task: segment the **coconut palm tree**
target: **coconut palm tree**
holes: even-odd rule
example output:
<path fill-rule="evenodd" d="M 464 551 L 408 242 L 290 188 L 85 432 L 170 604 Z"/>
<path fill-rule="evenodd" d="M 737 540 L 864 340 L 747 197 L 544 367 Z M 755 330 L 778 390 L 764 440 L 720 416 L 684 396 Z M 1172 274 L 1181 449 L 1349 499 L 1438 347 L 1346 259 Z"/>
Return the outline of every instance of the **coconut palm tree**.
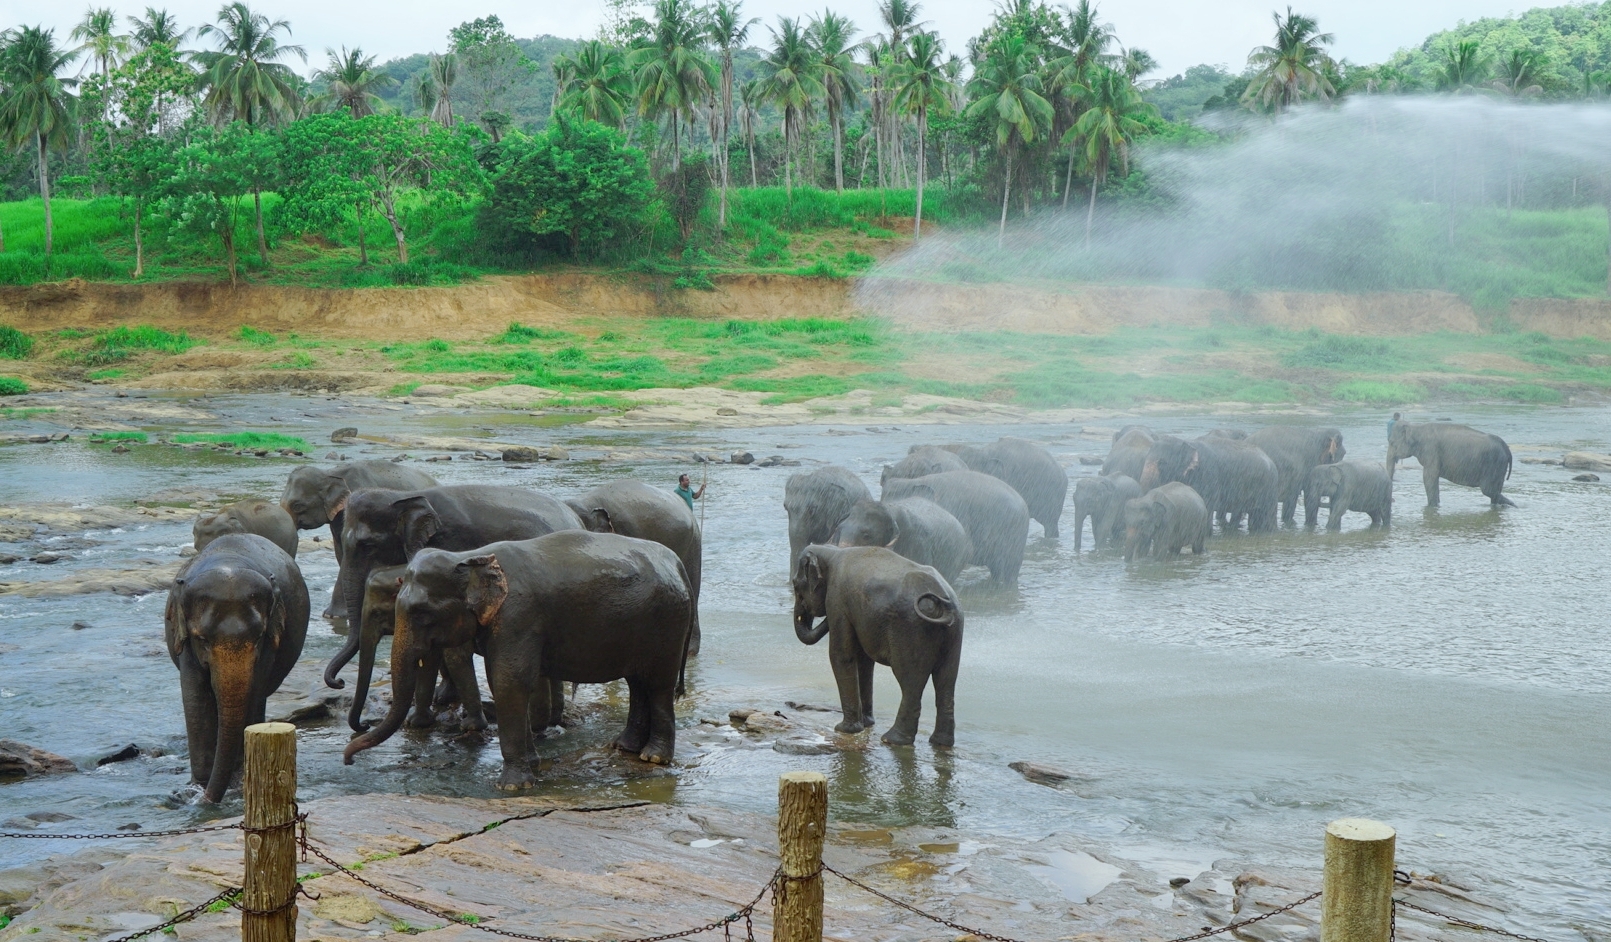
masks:
<path fill-rule="evenodd" d="M 1492 58 L 1482 50 L 1480 40 L 1463 40 L 1444 46 L 1443 58 L 1436 76 L 1436 85 L 1439 90 L 1460 94 L 1476 91 L 1490 73 Z"/>
<path fill-rule="evenodd" d="M 1293 12 L 1290 5 L 1284 18 L 1278 11 L 1273 14 L 1276 30 L 1274 45 L 1257 47 L 1249 55 L 1247 64 L 1258 71 L 1241 98 L 1245 102 L 1273 106 L 1278 113 L 1296 105 L 1305 95 L 1327 100 L 1336 92 L 1327 75 L 1335 70 L 1335 64 L 1323 48 L 1335 41 L 1332 34 L 1318 32 L 1318 23 L 1314 18 Z"/>
<path fill-rule="evenodd" d="M 709 10 L 708 34 L 720 54 L 720 87 L 719 94 L 720 134 L 718 163 L 721 181 L 718 229 L 724 229 L 730 182 L 728 141 L 733 120 L 734 65 L 733 52 L 747 42 L 751 28 L 761 20 L 757 17 L 744 19 L 742 2 L 738 0 L 718 0 Z"/>
<path fill-rule="evenodd" d="M 1128 175 L 1128 155 L 1130 142 L 1147 129 L 1139 118 L 1158 113 L 1155 106 L 1143 100 L 1125 72 L 1103 67 L 1092 81 L 1088 106 L 1066 138 L 1081 149 L 1092 177 L 1085 233 L 1085 245 L 1089 249 L 1097 189 L 1105 182 L 1114 157 L 1118 157 L 1123 175 Z"/>
<path fill-rule="evenodd" d="M 814 17 L 806 33 L 817 61 L 818 73 L 825 92 L 824 102 L 833 139 L 835 182 L 836 192 L 843 192 L 843 118 L 845 109 L 855 106 L 859 92 L 858 70 L 852 55 L 852 39 L 856 32 L 855 24 L 847 18 L 826 10 L 820 17 Z"/>
<path fill-rule="evenodd" d="M 192 29 L 180 29 L 177 19 L 165 9 L 147 7 L 145 19 L 131 15 L 126 21 L 133 29 L 131 37 L 136 48 L 142 50 L 158 44 L 167 45 L 175 49 L 191 35 Z"/>
<path fill-rule="evenodd" d="M 1543 89 L 1537 80 L 1545 64 L 1545 57 L 1535 50 L 1515 49 L 1500 65 L 1498 79 L 1491 84 L 1492 88 L 1502 96 L 1515 100 L 1542 94 Z"/>
<path fill-rule="evenodd" d="M 430 53 L 426 73 L 422 75 L 419 92 L 421 107 L 428 112 L 432 120 L 443 126 L 452 126 L 454 119 L 452 104 L 452 91 L 457 79 L 457 59 L 452 53 L 440 54 Z"/>
<path fill-rule="evenodd" d="M 397 85 L 396 78 L 374 69 L 375 56 L 363 56 L 360 48 L 348 49 L 344 46 L 339 54 L 334 49 L 327 49 L 328 65 L 314 72 L 313 79 L 327 83 L 325 92 L 307 102 L 308 108 L 313 111 L 335 111 L 346 109 L 356 118 L 376 113 L 381 104 L 378 92 Z"/>
<path fill-rule="evenodd" d="M 80 43 L 76 50 L 85 54 L 103 80 L 131 53 L 134 44 L 131 36 L 117 33 L 117 16 L 111 8 L 90 8 L 69 34 L 69 39 Z"/>
<path fill-rule="evenodd" d="M 239 119 L 252 129 L 294 119 L 299 107 L 298 76 L 278 59 L 293 55 L 305 61 L 307 56 L 301 46 L 280 44 L 277 33 L 290 34 L 290 24 L 284 20 L 272 21 L 251 9 L 243 0 L 237 0 L 220 8 L 215 24 L 202 25 L 197 36 L 215 40 L 219 49 L 194 53 L 192 58 L 202 67 L 201 86 L 206 90 L 203 103 L 218 125 Z M 269 264 L 259 188 L 253 188 L 258 248 L 262 263 Z"/>
<path fill-rule="evenodd" d="M 1037 141 L 1049 132 L 1055 111 L 1044 95 L 1044 85 L 1037 66 L 1041 52 L 1021 36 L 1008 35 L 991 44 L 985 51 L 969 86 L 973 101 L 965 113 L 967 117 L 989 119 L 997 147 L 1005 160 L 1002 209 L 998 234 L 998 249 L 1003 242 L 1011 184 L 1014 152 Z"/>
<path fill-rule="evenodd" d="M 878 7 L 880 20 L 884 30 L 877 43 L 869 48 L 869 63 L 874 66 L 873 79 L 874 110 L 878 135 L 881 186 L 893 185 L 896 181 L 895 171 L 899 169 L 901 177 L 905 177 L 905 164 L 897 113 L 892 101 L 891 73 L 907 57 L 907 38 L 928 25 L 928 21 L 921 20 L 922 4 L 916 0 L 880 0 Z"/>
<path fill-rule="evenodd" d="M 583 42 L 573 56 L 559 56 L 555 61 L 556 75 L 563 71 L 563 81 L 559 89 L 559 108 L 577 112 L 587 119 L 620 128 L 624 123 L 632 95 L 631 78 L 625 67 L 625 60 L 620 48 L 598 40 Z"/>
<path fill-rule="evenodd" d="M 1108 48 L 1116 39 L 1112 26 L 1101 22 L 1098 15 L 1098 6 L 1090 0 L 1080 0 L 1073 8 L 1065 8 L 1067 19 L 1057 54 L 1048 63 L 1049 84 L 1061 115 L 1060 127 L 1072 127 L 1084 109 L 1093 70 L 1112 61 Z M 1070 148 L 1065 174 L 1063 209 L 1067 209 L 1078 148 Z"/>
<path fill-rule="evenodd" d="M 695 106 L 708 95 L 716 80 L 715 68 L 705 57 L 702 47 L 704 34 L 699 11 L 687 0 L 656 0 L 652 34 L 648 43 L 633 52 L 629 63 L 635 74 L 639 114 L 651 118 L 669 115 L 673 132 L 673 167 L 680 165 L 680 129 L 683 119 L 691 122 Z"/>
<path fill-rule="evenodd" d="M 59 74 L 77 58 L 79 49 L 61 49 L 55 44 L 54 31 L 39 26 L 25 27 L 6 36 L 0 59 L 0 134 L 14 150 L 31 143 L 37 155 L 38 177 L 43 206 L 45 255 L 49 256 L 53 249 L 53 222 L 51 209 L 48 152 L 51 148 L 64 151 L 71 141 L 75 128 L 76 99 L 68 89 L 73 82 Z"/>
<path fill-rule="evenodd" d="M 911 36 L 908 43 L 908 55 L 895 77 L 894 97 L 897 106 L 916 117 L 918 132 L 916 206 L 914 222 L 914 240 L 920 239 L 926 171 L 926 153 L 928 117 L 932 111 L 947 112 L 950 106 L 950 87 L 946 77 L 943 44 L 937 35 L 927 32 L 920 32 Z"/>
<path fill-rule="evenodd" d="M 1124 50 L 1120 57 L 1124 73 L 1129 81 L 1133 84 L 1147 74 L 1157 70 L 1158 66 L 1157 60 L 1145 49 L 1135 48 L 1129 48 Z"/>
<path fill-rule="evenodd" d="M 762 97 L 781 112 L 785 144 L 785 179 L 786 199 L 792 202 L 792 166 L 796 139 L 805 126 L 815 102 L 827 95 L 820 78 L 819 64 L 797 18 L 780 17 L 778 29 L 772 30 L 773 48 L 760 63 Z"/>
<path fill-rule="evenodd" d="M 761 90 L 760 80 L 756 79 L 745 83 L 739 88 L 741 105 L 740 116 L 743 132 L 748 146 L 749 158 L 752 174 L 752 187 L 758 187 L 758 175 L 755 148 L 755 130 L 759 115 L 759 107 L 764 97 Z"/>

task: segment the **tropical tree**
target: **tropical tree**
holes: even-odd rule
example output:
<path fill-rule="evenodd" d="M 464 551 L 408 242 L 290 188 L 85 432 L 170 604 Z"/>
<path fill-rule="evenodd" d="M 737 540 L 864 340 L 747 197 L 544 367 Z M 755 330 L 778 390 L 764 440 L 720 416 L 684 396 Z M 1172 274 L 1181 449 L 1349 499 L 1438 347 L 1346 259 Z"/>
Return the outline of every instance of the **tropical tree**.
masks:
<path fill-rule="evenodd" d="M 1113 60 L 1107 49 L 1116 41 L 1113 28 L 1099 20 L 1097 5 L 1089 0 L 1079 0 L 1073 8 L 1066 8 L 1067 18 L 1057 53 L 1047 65 L 1050 89 L 1055 95 L 1055 102 L 1063 116 L 1063 127 L 1072 127 L 1083 111 L 1090 92 L 1091 76 L 1097 67 L 1109 64 Z M 1063 193 L 1063 209 L 1067 209 L 1078 148 L 1071 147 L 1068 156 Z"/>
<path fill-rule="evenodd" d="M 647 43 L 632 54 L 630 64 L 635 72 L 637 103 L 640 114 L 651 119 L 668 116 L 672 125 L 673 167 L 681 160 L 680 131 L 683 120 L 692 121 L 694 107 L 708 96 L 717 78 L 715 68 L 704 55 L 702 47 L 704 35 L 699 12 L 688 0 L 656 0 L 652 35 Z"/>
<path fill-rule="evenodd" d="M 194 95 L 195 74 L 172 44 L 157 41 L 137 52 L 112 73 L 106 87 L 107 103 L 120 120 L 101 123 L 93 129 L 97 143 L 92 167 L 103 189 L 127 198 L 132 204 L 135 257 L 134 278 L 144 275 L 144 214 L 149 202 L 160 197 L 167 177 L 175 172 L 174 157 L 178 144 L 165 133 L 170 124 L 179 125 L 182 116 L 172 113 L 182 106 L 187 114 Z"/>
<path fill-rule="evenodd" d="M 1305 96 L 1329 99 L 1336 91 L 1327 74 L 1335 71 L 1335 64 L 1323 48 L 1335 41 L 1332 34 L 1318 32 L 1318 23 L 1314 18 L 1293 12 L 1290 5 L 1284 18 L 1278 11 L 1273 14 L 1276 31 L 1274 45 L 1256 47 L 1248 56 L 1248 65 L 1257 71 L 1242 97 L 1243 102 L 1272 106 L 1279 113 L 1297 104 Z"/>
<path fill-rule="evenodd" d="M 1089 249 L 1097 189 L 1105 183 L 1114 157 L 1119 159 L 1123 175 L 1128 175 L 1128 154 L 1131 141 L 1146 130 L 1141 117 L 1157 115 L 1157 107 L 1143 100 L 1125 72 L 1103 67 L 1092 82 L 1088 106 L 1068 135 L 1069 140 L 1081 149 L 1092 176 L 1085 231 L 1085 245 Z"/>
<path fill-rule="evenodd" d="M 579 114 L 586 119 L 619 128 L 623 126 L 632 95 L 631 78 L 625 67 L 625 58 L 618 48 L 598 40 L 583 42 L 574 55 L 557 56 L 553 65 L 557 76 L 563 70 L 563 80 L 558 87 L 559 107 Z"/>
<path fill-rule="evenodd" d="M 853 58 L 851 41 L 857 31 L 853 22 L 831 11 L 826 11 L 819 17 L 814 18 L 807 30 L 807 36 L 817 61 L 817 68 L 825 94 L 824 101 L 833 140 L 835 183 L 836 192 L 843 192 L 843 116 L 846 108 L 855 106 L 859 90 L 857 68 Z"/>
<path fill-rule="evenodd" d="M 785 139 L 785 182 L 786 198 L 792 202 L 792 167 L 796 139 L 804 129 L 815 102 L 826 95 L 820 78 L 817 61 L 797 18 L 780 17 L 778 28 L 773 31 L 773 47 L 760 64 L 762 97 L 778 109 L 782 116 L 782 128 Z"/>
<path fill-rule="evenodd" d="M 756 79 L 741 85 L 740 90 L 741 107 L 740 116 L 743 133 L 747 143 L 752 176 L 752 187 L 759 187 L 755 145 L 755 130 L 759 117 L 759 106 L 764 99 L 760 80 Z"/>
<path fill-rule="evenodd" d="M 743 46 L 747 42 L 751 28 L 761 20 L 757 17 L 744 19 L 742 3 L 737 0 L 718 0 L 709 10 L 708 34 L 720 55 L 720 88 L 719 92 L 720 136 L 718 154 L 719 171 L 721 175 L 721 190 L 719 206 L 718 228 L 724 230 L 730 182 L 729 136 L 734 114 L 734 50 Z M 753 150 L 752 146 L 752 173 L 753 177 Z"/>
<path fill-rule="evenodd" d="M 1515 99 L 1540 95 L 1544 90 L 1538 79 L 1545 65 L 1545 57 L 1537 51 L 1528 49 L 1515 49 L 1500 63 L 1499 78 L 1490 86 L 1506 98 Z"/>
<path fill-rule="evenodd" d="M 276 60 L 295 55 L 305 61 L 306 53 L 299 45 L 282 45 L 277 34 L 290 34 L 290 24 L 284 20 L 271 21 L 264 15 L 253 11 L 243 0 L 237 0 L 220 8 L 216 23 L 202 25 L 197 35 L 215 40 L 219 49 L 194 53 L 193 58 L 202 68 L 201 84 L 205 91 L 203 103 L 217 125 L 240 120 L 250 131 L 291 120 L 299 110 L 298 77 L 290 67 Z M 263 265 L 269 264 L 259 188 L 252 187 L 258 248 Z"/>
<path fill-rule="evenodd" d="M 1007 35 L 987 48 L 968 87 L 974 100 L 965 113 L 968 118 L 988 120 L 998 150 L 1004 158 L 1003 198 L 997 246 L 1003 242 L 1011 187 L 1014 152 L 1036 142 L 1049 132 L 1055 111 L 1044 95 L 1044 84 L 1037 67 L 1040 51 L 1021 36 Z"/>
<path fill-rule="evenodd" d="M 1135 48 L 1127 48 L 1121 55 L 1122 68 L 1127 79 L 1133 84 L 1147 74 L 1157 70 L 1158 66 L 1157 60 L 1145 49 Z"/>
<path fill-rule="evenodd" d="M 253 134 L 243 122 L 232 122 L 221 126 L 197 130 L 187 145 L 177 151 L 163 188 L 168 217 L 174 221 L 176 227 L 198 236 L 215 236 L 219 238 L 232 288 L 239 281 L 235 236 L 238 228 L 241 197 L 252 190 L 251 174 Z"/>
<path fill-rule="evenodd" d="M 43 209 L 45 255 L 49 256 L 53 249 L 53 223 L 51 210 L 48 153 L 49 149 L 66 150 L 74 134 L 77 101 L 68 89 L 73 81 L 59 75 L 78 56 L 78 50 L 60 48 L 55 44 L 54 31 L 40 26 L 25 26 L 11 34 L 0 54 L 0 133 L 14 151 L 32 143 L 37 157 L 37 170 Z"/>
<path fill-rule="evenodd" d="M 907 58 L 897 73 L 894 94 L 897 107 L 915 116 L 918 128 L 916 207 L 914 222 L 914 239 L 920 239 L 924 199 L 928 121 L 931 111 L 946 112 L 950 106 L 949 83 L 946 77 L 943 44 L 936 34 L 920 31 L 909 39 Z"/>
<path fill-rule="evenodd" d="M 502 131 L 510 122 L 509 116 L 500 109 L 509 90 L 532 66 L 499 17 L 494 15 L 464 22 L 450 30 L 450 51 L 461 74 L 457 77 L 466 87 L 467 96 L 479 106 L 476 118 L 488 131 L 496 143 L 501 137 Z"/>
<path fill-rule="evenodd" d="M 127 56 L 133 48 L 132 36 L 117 33 L 117 16 L 111 8 L 91 8 L 69 34 L 69 39 L 80 43 L 76 51 L 87 54 L 89 61 L 94 64 L 96 73 L 104 80 Z"/>
<path fill-rule="evenodd" d="M 308 102 L 309 110 L 316 112 L 347 110 L 355 119 L 379 112 L 382 103 L 378 93 L 398 84 L 391 75 L 375 70 L 375 56 L 364 56 L 360 48 L 342 48 L 339 54 L 334 49 L 327 49 L 328 63 L 326 67 L 315 71 L 312 78 L 326 83 L 326 90 Z"/>
<path fill-rule="evenodd" d="M 1459 94 L 1475 91 L 1487 78 L 1490 73 L 1492 61 L 1490 56 L 1484 52 L 1479 40 L 1469 39 L 1451 43 L 1443 48 L 1443 58 L 1436 76 L 1436 85 L 1439 90 Z"/>
<path fill-rule="evenodd" d="M 895 68 L 906 59 L 908 37 L 929 24 L 921 18 L 923 5 L 917 0 L 879 0 L 878 9 L 884 32 L 867 45 L 869 64 L 872 68 L 874 122 L 879 148 L 879 170 L 881 186 L 894 185 L 894 168 L 901 167 L 904 174 L 904 161 L 895 109 L 891 100 L 891 76 Z"/>
<path fill-rule="evenodd" d="M 417 101 L 423 111 L 427 112 L 432 120 L 443 126 L 452 126 L 454 119 L 452 104 L 452 91 L 457 79 L 457 58 L 451 53 L 440 55 L 433 53 L 428 58 L 427 67 L 419 77 L 415 92 Z"/>
<path fill-rule="evenodd" d="M 169 46 L 175 49 L 191 35 L 191 29 L 180 29 L 177 19 L 165 9 L 147 7 L 145 18 L 128 16 L 128 23 L 133 29 L 131 37 L 136 48 L 143 50 L 159 44 Z"/>

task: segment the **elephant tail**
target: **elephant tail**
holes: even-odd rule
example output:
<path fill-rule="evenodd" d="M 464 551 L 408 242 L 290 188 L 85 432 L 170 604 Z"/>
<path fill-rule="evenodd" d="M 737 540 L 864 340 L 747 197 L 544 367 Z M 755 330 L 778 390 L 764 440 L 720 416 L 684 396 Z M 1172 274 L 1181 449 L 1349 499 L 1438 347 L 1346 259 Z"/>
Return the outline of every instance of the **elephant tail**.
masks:
<path fill-rule="evenodd" d="M 693 620 L 694 604 L 690 598 L 689 607 L 689 617 L 687 629 L 684 633 L 684 638 L 677 685 L 675 693 L 676 698 L 682 698 L 687 695 L 686 686 L 686 670 L 693 633 Z"/>
<path fill-rule="evenodd" d="M 914 605 L 914 609 L 920 618 L 932 625 L 950 628 L 955 626 L 958 612 L 956 606 L 949 598 L 933 592 L 926 592 L 919 596 Z"/>

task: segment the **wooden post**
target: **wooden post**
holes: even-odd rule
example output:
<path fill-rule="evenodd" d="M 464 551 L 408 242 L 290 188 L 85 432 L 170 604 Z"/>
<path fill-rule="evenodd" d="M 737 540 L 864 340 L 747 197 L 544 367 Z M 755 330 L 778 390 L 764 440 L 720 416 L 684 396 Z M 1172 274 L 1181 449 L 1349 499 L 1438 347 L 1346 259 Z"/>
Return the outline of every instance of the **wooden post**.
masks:
<path fill-rule="evenodd" d="M 245 833 L 245 875 L 242 905 L 249 910 L 276 911 L 271 914 L 242 913 L 242 942 L 295 942 L 298 909 L 293 902 L 296 890 L 296 828 L 284 827 L 275 830 Z M 245 729 L 244 789 L 244 825 L 249 829 L 271 827 L 293 821 L 296 813 L 296 728 L 289 723 L 261 723 Z"/>
<path fill-rule="evenodd" d="M 1340 819 L 1326 826 L 1321 928 L 1321 942 L 1389 942 L 1392 920 L 1396 833 L 1389 825 L 1366 819 Z"/>
<path fill-rule="evenodd" d="M 783 878 L 777 889 L 774 916 L 774 942 L 821 942 L 823 934 L 823 904 L 824 894 L 821 856 L 826 829 L 827 807 L 827 783 L 823 774 L 812 772 L 791 772 L 780 776 L 778 833 L 781 867 Z"/>

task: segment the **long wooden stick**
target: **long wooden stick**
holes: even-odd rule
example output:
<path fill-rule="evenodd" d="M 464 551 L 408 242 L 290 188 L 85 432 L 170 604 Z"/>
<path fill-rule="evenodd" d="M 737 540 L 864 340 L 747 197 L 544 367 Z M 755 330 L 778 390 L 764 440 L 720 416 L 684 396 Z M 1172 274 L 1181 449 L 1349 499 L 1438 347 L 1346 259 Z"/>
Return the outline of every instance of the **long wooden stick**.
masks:
<path fill-rule="evenodd" d="M 708 457 L 703 463 L 703 475 L 701 489 L 700 518 L 700 530 L 703 531 L 705 522 L 705 507 L 708 499 L 706 495 L 706 489 L 708 485 L 708 471 L 709 463 Z"/>

